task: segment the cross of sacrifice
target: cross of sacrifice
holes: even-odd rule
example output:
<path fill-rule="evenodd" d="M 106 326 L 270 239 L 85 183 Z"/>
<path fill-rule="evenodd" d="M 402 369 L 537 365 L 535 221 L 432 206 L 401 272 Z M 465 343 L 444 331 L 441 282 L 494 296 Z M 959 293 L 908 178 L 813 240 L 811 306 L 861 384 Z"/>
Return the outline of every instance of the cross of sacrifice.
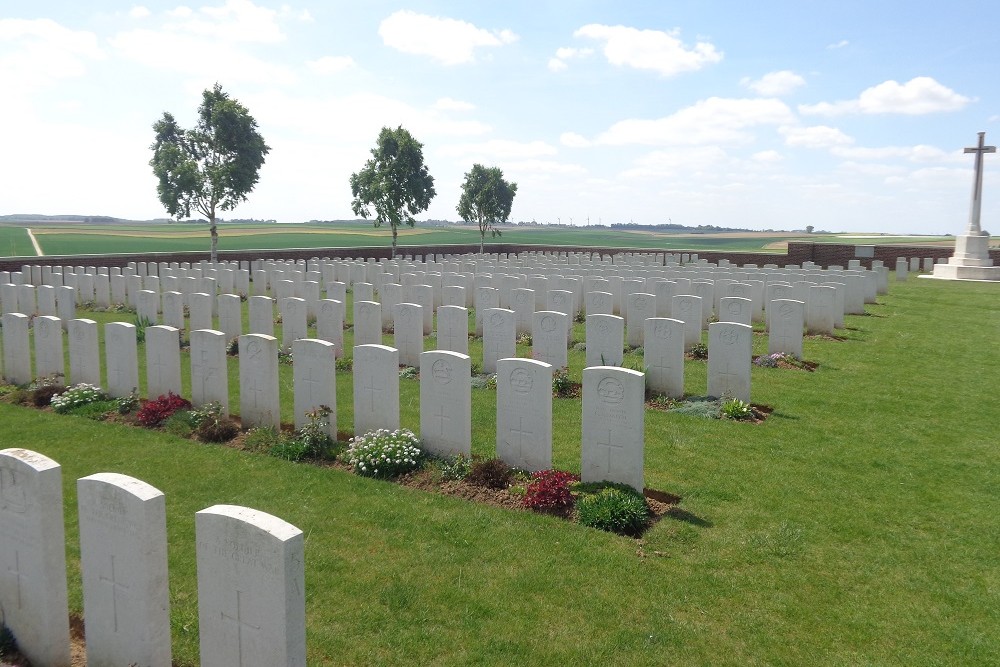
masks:
<path fill-rule="evenodd" d="M 996 153 L 996 146 L 984 146 L 985 132 L 978 132 L 978 146 L 963 148 L 966 154 L 972 153 L 976 154 L 974 167 L 975 172 L 968 234 L 981 234 L 980 220 L 983 173 L 983 155 L 987 153 Z"/>

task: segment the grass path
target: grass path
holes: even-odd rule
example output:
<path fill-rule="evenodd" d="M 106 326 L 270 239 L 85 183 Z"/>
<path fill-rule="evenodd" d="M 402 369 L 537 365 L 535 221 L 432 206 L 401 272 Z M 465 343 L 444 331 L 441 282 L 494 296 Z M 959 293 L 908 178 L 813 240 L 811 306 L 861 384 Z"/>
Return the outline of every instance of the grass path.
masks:
<path fill-rule="evenodd" d="M 753 400 L 776 408 L 769 420 L 757 426 L 649 412 L 646 421 L 646 471 L 649 486 L 681 494 L 686 516 L 661 521 L 640 543 L 540 516 L 482 507 L 341 473 L 105 424 L 0 404 L 4 445 L 33 448 L 63 463 L 72 607 L 81 610 L 74 480 L 97 471 L 116 471 L 142 478 L 166 492 L 170 542 L 172 624 L 176 657 L 183 666 L 197 661 L 197 615 L 194 558 L 194 512 L 215 503 L 245 504 L 281 517 L 305 530 L 309 664 L 562 665 L 981 665 L 1000 664 L 1000 458 L 996 385 L 1000 359 L 1000 292 L 997 285 L 913 280 L 899 284 L 864 316 L 848 316 L 845 341 L 806 340 L 805 357 L 820 364 L 816 373 L 753 368 Z M 579 402 L 557 399 L 554 459 L 561 468 L 579 466 Z M 474 391 L 475 451 L 489 452 L 491 392 Z M 416 381 L 402 382 L 401 407 L 404 425 L 417 424 Z M 704 391 L 704 362 L 689 362 L 686 371 L 689 392 Z"/>

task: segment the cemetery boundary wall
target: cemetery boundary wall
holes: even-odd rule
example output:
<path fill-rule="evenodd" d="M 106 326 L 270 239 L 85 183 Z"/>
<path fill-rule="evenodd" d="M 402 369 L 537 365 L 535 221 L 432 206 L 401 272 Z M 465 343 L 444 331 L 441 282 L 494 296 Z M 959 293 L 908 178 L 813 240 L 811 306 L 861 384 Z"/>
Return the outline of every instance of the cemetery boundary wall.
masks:
<path fill-rule="evenodd" d="M 933 258 L 938 262 L 952 256 L 955 248 L 948 246 L 875 245 L 800 242 L 792 241 L 785 253 L 746 252 L 694 250 L 677 247 L 647 248 L 633 248 L 606 246 L 561 246 L 497 243 L 487 244 L 487 253 L 557 252 L 615 254 L 624 252 L 645 253 L 691 253 L 712 263 L 724 259 L 736 265 L 755 264 L 800 265 L 804 262 L 812 262 L 821 267 L 846 266 L 850 260 L 857 259 L 866 268 L 871 268 L 872 260 L 879 260 L 892 269 L 897 258 Z M 196 262 L 210 259 L 207 251 L 163 253 L 12 257 L 0 258 L 0 270 L 15 271 L 26 265 L 71 265 L 123 267 L 132 262 L 146 261 L 165 262 Z M 326 248 L 272 249 L 218 251 L 219 259 L 225 261 L 248 261 L 265 258 L 291 260 L 322 258 L 390 258 L 390 247 L 331 247 Z M 479 244 L 456 244 L 452 245 L 398 246 L 397 253 L 402 256 L 420 256 L 430 254 L 470 254 L 479 252 Z M 990 258 L 1000 267 L 1000 248 L 990 248 Z"/>

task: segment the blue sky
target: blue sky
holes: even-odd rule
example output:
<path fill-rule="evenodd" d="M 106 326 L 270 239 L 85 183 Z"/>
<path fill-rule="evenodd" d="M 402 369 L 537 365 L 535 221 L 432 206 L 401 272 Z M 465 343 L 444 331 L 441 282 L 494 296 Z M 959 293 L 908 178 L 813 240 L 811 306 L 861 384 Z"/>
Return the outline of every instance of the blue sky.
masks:
<path fill-rule="evenodd" d="M 903 1 L 775 2 L 670 1 L 622 2 L 275 2 L 264 0 L 209 0 L 207 4 L 90 2 L 12 3 L 0 5 L 0 121 L 6 132 L 0 170 L 0 213 L 99 214 L 142 219 L 163 216 L 149 165 L 152 123 L 168 110 L 185 126 L 193 123 L 201 91 L 216 82 L 250 109 L 271 149 L 256 189 L 230 217 L 274 218 L 282 222 L 351 218 L 348 176 L 362 167 L 381 127 L 403 125 L 421 142 L 438 193 L 425 217 L 454 219 L 463 175 L 476 162 L 499 167 L 519 185 L 512 220 L 704 224 L 736 227 L 901 233 L 961 233 L 967 224 L 973 161 L 961 151 L 986 130 L 988 144 L 1000 143 L 1000 3 Z M 1000 156 L 987 156 L 982 227 L 1000 234 Z"/>

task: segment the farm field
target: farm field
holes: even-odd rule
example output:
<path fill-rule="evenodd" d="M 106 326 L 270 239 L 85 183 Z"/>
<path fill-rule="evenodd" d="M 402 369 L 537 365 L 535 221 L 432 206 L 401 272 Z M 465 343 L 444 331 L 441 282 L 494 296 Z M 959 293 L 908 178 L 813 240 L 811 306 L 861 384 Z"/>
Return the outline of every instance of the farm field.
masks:
<path fill-rule="evenodd" d="M 870 244 L 952 244 L 954 239 L 947 237 L 910 237 L 867 235 L 832 235 L 768 232 L 744 232 L 701 234 L 671 234 L 634 230 L 545 227 L 515 227 L 504 230 L 501 238 L 487 238 L 487 246 L 496 243 L 622 247 L 679 250 L 696 250 L 783 252 L 789 240 Z M 61 225 L 31 225 L 31 230 L 45 255 L 140 253 L 208 250 L 208 231 L 206 225 L 183 224 L 141 225 Z M 388 227 L 375 229 L 371 224 L 351 223 L 332 225 L 219 225 L 219 250 L 390 246 L 391 236 Z M 468 227 L 418 227 L 399 229 L 399 244 L 406 246 L 453 244 L 479 244 L 479 229 Z M 35 256 L 25 227 L 0 225 L 0 256 Z"/>
<path fill-rule="evenodd" d="M 167 495 L 172 627 L 176 665 L 197 664 L 197 603 L 194 555 L 194 512 L 217 503 L 243 504 L 279 516 L 305 531 L 309 665 L 391 664 L 850 665 L 997 664 L 1000 660 L 1000 563 L 995 536 L 1000 535 L 1000 452 L 997 448 L 994 375 L 982 370 L 1000 367 L 1000 306 L 995 285 L 914 280 L 897 284 L 862 316 L 847 316 L 843 340 L 806 339 L 803 358 L 819 364 L 815 372 L 753 367 L 753 401 L 775 408 L 768 420 L 756 425 L 646 410 L 646 485 L 680 495 L 683 513 L 662 519 L 642 540 L 623 538 L 540 515 L 494 508 L 362 478 L 343 472 L 180 439 L 165 434 L 0 403 L 5 446 L 32 448 L 62 463 L 71 608 L 82 613 L 75 479 L 103 470 L 133 475 L 161 489 Z M 579 472 L 580 400 L 554 399 L 554 466 Z M 495 437 L 495 396 L 490 389 L 473 389 L 473 452 L 489 456 Z M 419 381 L 400 379 L 401 425 L 419 430 Z M 351 430 L 352 375 L 338 372 L 338 427 Z M 685 389 L 693 396 L 705 392 L 705 361 L 685 363 Z M 292 366 L 281 367 L 283 420 L 290 420 Z M 133 317 L 125 313 L 79 311 L 100 323 Z M 570 375 L 579 380 L 584 354 L 570 350 Z M 231 405 L 238 406 L 238 387 L 231 358 Z M 189 356 L 182 354 L 185 392 L 189 390 Z M 755 335 L 754 355 L 766 350 L 766 337 Z M 482 344 L 471 340 L 470 353 L 476 361 Z"/>

